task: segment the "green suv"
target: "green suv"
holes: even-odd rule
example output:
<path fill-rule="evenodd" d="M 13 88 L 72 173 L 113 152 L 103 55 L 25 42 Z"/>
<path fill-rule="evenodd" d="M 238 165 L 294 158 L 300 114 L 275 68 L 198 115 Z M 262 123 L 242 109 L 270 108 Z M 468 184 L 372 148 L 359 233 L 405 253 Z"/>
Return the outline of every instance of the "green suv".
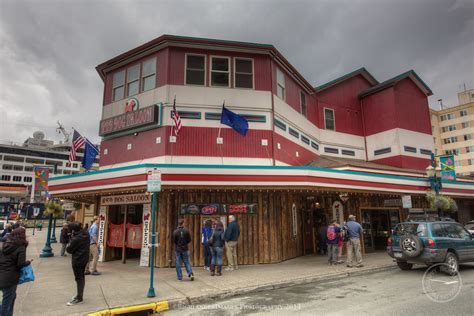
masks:
<path fill-rule="evenodd" d="M 388 240 L 387 252 L 391 257 L 395 259 L 400 269 L 404 270 L 408 270 L 412 268 L 413 264 L 425 264 L 429 266 L 436 263 L 447 263 L 446 272 L 451 275 L 457 274 L 460 263 L 469 262 L 474 262 L 474 236 L 469 233 L 461 224 L 451 221 L 411 221 L 397 224 L 391 236 Z"/>

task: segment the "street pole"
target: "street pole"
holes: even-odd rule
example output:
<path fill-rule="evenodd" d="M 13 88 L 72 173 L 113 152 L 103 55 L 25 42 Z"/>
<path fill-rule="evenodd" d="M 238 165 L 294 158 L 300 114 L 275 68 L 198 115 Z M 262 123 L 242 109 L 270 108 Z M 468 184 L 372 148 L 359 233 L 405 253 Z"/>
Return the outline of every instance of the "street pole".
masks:
<path fill-rule="evenodd" d="M 51 239 L 51 243 L 57 243 L 56 234 L 55 236 L 56 224 L 56 217 L 55 215 L 53 221 L 52 234 Z"/>
<path fill-rule="evenodd" d="M 150 286 L 148 292 L 147 297 L 155 297 L 156 295 L 154 287 L 154 273 L 155 251 L 155 242 L 156 228 L 155 230 L 156 224 L 156 192 L 152 192 L 152 224 L 151 245 L 151 250 L 150 271 Z"/>
<path fill-rule="evenodd" d="M 52 253 L 51 242 L 51 230 L 53 215 L 51 214 L 50 213 L 49 218 L 48 229 L 46 242 L 44 247 L 41 252 L 40 257 L 53 257 L 54 255 L 53 251 Z"/>

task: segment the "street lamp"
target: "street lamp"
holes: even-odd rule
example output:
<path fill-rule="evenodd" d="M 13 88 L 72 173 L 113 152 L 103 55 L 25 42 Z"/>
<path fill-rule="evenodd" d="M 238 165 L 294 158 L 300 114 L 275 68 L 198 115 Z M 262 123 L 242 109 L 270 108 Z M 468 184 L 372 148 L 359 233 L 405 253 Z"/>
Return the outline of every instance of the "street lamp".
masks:
<path fill-rule="evenodd" d="M 439 192 L 442 187 L 442 171 L 440 166 L 436 164 L 435 157 L 433 153 L 431 155 L 431 165 L 430 165 L 426 168 L 426 172 L 428 179 L 429 180 L 431 189 L 434 190 L 436 195 L 438 196 Z"/>

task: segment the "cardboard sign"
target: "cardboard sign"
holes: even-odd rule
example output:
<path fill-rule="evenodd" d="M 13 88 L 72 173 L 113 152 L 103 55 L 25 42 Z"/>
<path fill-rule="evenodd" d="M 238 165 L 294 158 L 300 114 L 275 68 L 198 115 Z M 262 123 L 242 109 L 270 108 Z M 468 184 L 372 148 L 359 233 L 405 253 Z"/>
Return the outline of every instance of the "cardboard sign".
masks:
<path fill-rule="evenodd" d="M 99 258 L 99 262 L 103 262 L 104 260 L 104 242 L 105 234 L 106 220 L 106 216 L 107 208 L 102 206 L 100 207 L 99 220 L 100 218 L 99 227 L 98 238 Z"/>
<path fill-rule="evenodd" d="M 146 204 L 144 205 L 143 206 L 143 222 L 142 220 L 143 225 L 142 242 L 140 257 L 140 266 L 145 266 L 145 267 L 149 266 L 149 260 L 151 237 L 150 227 L 151 219 L 151 206 L 150 204 Z"/>
<path fill-rule="evenodd" d="M 332 210 L 333 218 L 334 219 L 340 224 L 344 223 L 344 219 L 343 206 L 341 201 L 334 201 L 332 206 Z"/>

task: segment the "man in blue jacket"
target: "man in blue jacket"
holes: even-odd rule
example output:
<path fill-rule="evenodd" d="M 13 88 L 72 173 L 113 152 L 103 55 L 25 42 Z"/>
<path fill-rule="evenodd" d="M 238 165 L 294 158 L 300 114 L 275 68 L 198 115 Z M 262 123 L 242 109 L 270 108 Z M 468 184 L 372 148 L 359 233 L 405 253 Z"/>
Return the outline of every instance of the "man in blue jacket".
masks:
<path fill-rule="evenodd" d="M 224 236 L 226 243 L 226 254 L 228 262 L 228 266 L 225 271 L 233 271 L 234 269 L 238 269 L 237 251 L 236 250 L 238 239 L 240 235 L 240 228 L 236 220 L 234 215 L 229 215 L 229 223 L 225 231 Z"/>
<path fill-rule="evenodd" d="M 346 231 L 350 240 L 347 243 L 347 267 L 352 268 L 352 264 L 354 253 L 356 258 L 357 263 L 356 267 L 363 267 L 362 261 L 361 248 L 360 237 L 363 232 L 361 225 L 356 221 L 356 217 L 353 215 L 349 215 L 348 220 L 345 225 Z"/>

